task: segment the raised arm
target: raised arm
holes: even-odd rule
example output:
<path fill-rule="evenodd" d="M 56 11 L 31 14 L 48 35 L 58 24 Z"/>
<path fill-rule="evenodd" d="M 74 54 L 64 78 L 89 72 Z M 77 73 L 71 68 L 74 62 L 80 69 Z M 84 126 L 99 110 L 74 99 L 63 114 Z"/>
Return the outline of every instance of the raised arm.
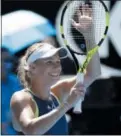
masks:
<path fill-rule="evenodd" d="M 32 100 L 28 93 L 24 92 L 17 92 L 12 96 L 11 103 L 11 108 L 14 118 L 15 118 L 18 125 L 23 133 L 28 135 L 29 134 L 35 135 L 40 134 L 45 134 L 60 118 L 76 103 L 81 96 L 82 95 L 84 95 L 84 89 L 83 85 L 80 89 L 81 84 L 77 84 L 74 88 L 71 89 L 71 93 L 66 102 L 65 103 L 61 103 L 59 106 L 48 113 L 45 114 L 38 117 L 35 116 L 35 110 L 36 112 L 35 104 Z"/>
<path fill-rule="evenodd" d="M 77 13 L 78 19 L 78 23 L 73 20 L 72 19 L 72 24 L 75 28 L 78 31 L 83 34 L 83 37 L 84 35 L 86 45 L 87 51 L 89 51 L 93 48 L 96 47 L 95 38 L 95 33 L 93 21 L 93 15 L 92 11 L 93 12 L 91 7 L 89 7 L 89 5 L 85 4 L 87 5 L 83 5 L 82 10 L 83 8 L 82 12 L 78 11 Z M 100 60 L 98 52 L 93 56 L 93 57 L 90 62 L 88 66 L 87 67 L 85 77 L 84 83 L 87 88 L 92 82 L 96 80 L 98 76 L 100 76 L 101 73 Z"/>
<path fill-rule="evenodd" d="M 81 14 L 81 12 L 76 13 L 78 14 L 78 22 L 80 23 L 75 22 L 72 18 L 72 24 L 75 28 L 76 29 L 81 33 L 82 33 L 85 39 L 86 43 L 87 51 L 91 50 L 92 48 L 96 47 L 94 34 L 95 32 L 94 33 L 94 28 L 92 20 L 92 9 L 87 6 L 89 5 L 87 5 L 85 6 L 86 10 L 83 10 L 83 14 Z M 92 57 L 92 58 L 87 67 L 86 72 L 84 79 L 84 85 L 87 87 L 89 87 L 101 74 L 100 60 L 98 52 Z M 66 79 L 65 80 L 58 82 L 54 87 L 53 85 L 52 91 L 59 97 L 61 98 L 59 99 L 65 99 L 70 92 L 67 91 L 76 83 L 76 76 L 72 77 L 74 78 Z M 61 86 L 63 86 L 63 89 L 60 90 Z"/>

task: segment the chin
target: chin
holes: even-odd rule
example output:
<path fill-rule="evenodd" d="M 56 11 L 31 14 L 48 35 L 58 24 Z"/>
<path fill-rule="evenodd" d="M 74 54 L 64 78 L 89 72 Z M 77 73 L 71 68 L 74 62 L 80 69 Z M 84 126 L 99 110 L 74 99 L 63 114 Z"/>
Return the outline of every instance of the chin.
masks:
<path fill-rule="evenodd" d="M 56 77 L 55 79 L 55 77 L 51 80 L 53 80 L 53 83 L 55 83 L 60 80 L 60 76 Z"/>

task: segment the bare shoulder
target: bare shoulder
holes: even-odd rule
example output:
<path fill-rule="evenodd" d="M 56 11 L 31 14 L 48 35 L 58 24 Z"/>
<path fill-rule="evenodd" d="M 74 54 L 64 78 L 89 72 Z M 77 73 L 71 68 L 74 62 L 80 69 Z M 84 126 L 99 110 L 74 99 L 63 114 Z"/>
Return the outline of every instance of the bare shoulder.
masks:
<path fill-rule="evenodd" d="M 17 102 L 21 101 L 20 102 L 24 100 L 29 100 L 31 98 L 30 94 L 25 91 L 25 89 L 18 91 L 13 94 L 11 98 L 11 101 L 19 101 Z"/>
<path fill-rule="evenodd" d="M 24 90 L 21 90 L 16 92 L 12 95 L 10 104 L 11 108 L 18 106 L 18 107 L 21 106 L 23 107 L 23 104 L 25 106 L 27 104 L 31 102 L 31 95 Z"/>
<path fill-rule="evenodd" d="M 36 111 L 35 103 L 33 102 L 31 94 L 24 90 L 20 90 L 20 91 L 15 92 L 12 97 L 11 99 L 10 106 L 12 114 L 12 119 L 13 125 L 15 130 L 20 131 L 21 131 L 21 126 L 23 126 L 23 124 L 27 122 L 28 119 L 31 119 L 35 117 L 35 109 Z"/>

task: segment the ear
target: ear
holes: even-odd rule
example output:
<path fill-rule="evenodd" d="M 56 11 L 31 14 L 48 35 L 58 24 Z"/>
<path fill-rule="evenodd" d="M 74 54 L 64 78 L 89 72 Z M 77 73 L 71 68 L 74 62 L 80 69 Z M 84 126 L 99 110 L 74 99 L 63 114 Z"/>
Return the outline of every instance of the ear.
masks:
<path fill-rule="evenodd" d="M 31 74 L 35 74 L 36 70 L 36 64 L 32 63 L 33 64 L 30 64 L 29 68 L 30 66 L 30 70 Z"/>

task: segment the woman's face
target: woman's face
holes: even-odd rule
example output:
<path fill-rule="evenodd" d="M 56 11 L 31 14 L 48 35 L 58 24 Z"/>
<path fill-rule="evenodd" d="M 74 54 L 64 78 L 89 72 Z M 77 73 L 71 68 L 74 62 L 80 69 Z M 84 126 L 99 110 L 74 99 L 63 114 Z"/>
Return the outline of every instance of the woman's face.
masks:
<path fill-rule="evenodd" d="M 32 73 L 32 78 L 38 82 L 43 82 L 51 85 L 57 81 L 58 79 L 59 81 L 61 70 L 60 58 L 59 58 L 58 54 L 55 54 L 55 55 L 49 58 L 44 59 L 40 60 L 37 60 L 33 66 L 31 73 Z"/>

